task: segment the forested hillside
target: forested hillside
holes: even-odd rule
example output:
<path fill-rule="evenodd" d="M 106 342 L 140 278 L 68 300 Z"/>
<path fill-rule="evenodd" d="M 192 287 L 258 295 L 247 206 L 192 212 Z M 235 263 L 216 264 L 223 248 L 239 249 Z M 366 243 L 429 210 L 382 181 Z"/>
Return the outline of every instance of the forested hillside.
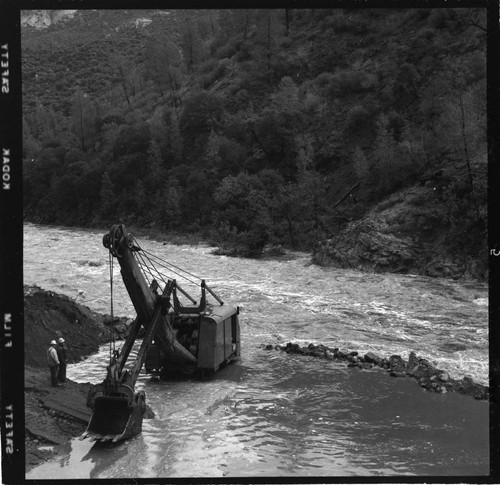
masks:
<path fill-rule="evenodd" d="M 23 102 L 24 208 L 26 220 L 69 225 L 108 225 L 117 221 L 182 233 L 201 232 L 224 248 L 255 256 L 268 244 L 310 250 L 319 242 L 335 235 L 395 193 L 422 187 L 419 204 L 431 210 L 434 224 L 446 228 L 439 233 L 442 244 L 458 254 L 479 255 L 485 242 L 486 204 L 486 132 L 485 11 L 478 9 L 361 9 L 347 10 L 311 9 L 241 10 L 77 11 L 74 17 L 44 29 L 23 28 Z"/>

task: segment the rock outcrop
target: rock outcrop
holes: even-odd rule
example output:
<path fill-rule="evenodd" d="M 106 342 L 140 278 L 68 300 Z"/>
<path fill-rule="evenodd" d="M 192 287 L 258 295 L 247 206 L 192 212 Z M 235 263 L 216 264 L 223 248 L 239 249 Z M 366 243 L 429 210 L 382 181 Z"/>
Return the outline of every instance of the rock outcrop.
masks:
<path fill-rule="evenodd" d="M 313 254 L 313 262 L 322 266 L 337 265 L 343 267 L 367 270 L 399 272 L 407 272 L 414 266 L 419 254 L 419 250 L 409 238 L 398 237 L 392 233 L 386 222 L 379 218 L 371 218 L 349 223 L 343 231 L 336 237 L 321 242 Z"/>
<path fill-rule="evenodd" d="M 23 10 L 21 13 L 21 27 L 31 27 L 37 29 L 44 29 L 62 20 L 72 19 L 77 11 L 78 10 Z"/>
<path fill-rule="evenodd" d="M 471 255 L 457 249 L 457 241 L 450 240 L 450 224 L 447 218 L 448 208 L 445 201 L 429 186 L 416 186 L 395 194 L 375 207 L 362 219 L 350 222 L 334 237 L 319 242 L 313 253 L 312 262 L 318 265 L 357 269 L 365 271 L 409 273 L 451 278 L 466 278 L 486 280 L 488 268 L 486 256 Z"/>

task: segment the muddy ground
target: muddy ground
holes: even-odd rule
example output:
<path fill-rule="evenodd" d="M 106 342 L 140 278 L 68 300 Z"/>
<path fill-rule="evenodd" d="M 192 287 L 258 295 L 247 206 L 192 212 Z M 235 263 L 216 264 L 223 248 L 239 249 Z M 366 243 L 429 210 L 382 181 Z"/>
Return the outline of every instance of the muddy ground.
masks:
<path fill-rule="evenodd" d="M 85 405 L 89 384 L 79 384 L 68 380 L 58 388 L 51 387 L 46 355 L 51 340 L 62 336 L 66 341 L 68 349 L 68 363 L 74 363 L 97 351 L 100 345 L 108 341 L 112 335 L 111 330 L 111 316 L 101 315 L 65 296 L 33 286 L 25 286 L 24 291 L 25 377 L 25 427 L 26 449 L 26 471 L 51 457 L 53 453 L 47 445 L 60 444 L 80 435 L 85 429 L 90 417 L 90 409 Z M 122 338 L 126 335 L 129 322 L 122 318 L 115 320 L 116 337 Z"/>

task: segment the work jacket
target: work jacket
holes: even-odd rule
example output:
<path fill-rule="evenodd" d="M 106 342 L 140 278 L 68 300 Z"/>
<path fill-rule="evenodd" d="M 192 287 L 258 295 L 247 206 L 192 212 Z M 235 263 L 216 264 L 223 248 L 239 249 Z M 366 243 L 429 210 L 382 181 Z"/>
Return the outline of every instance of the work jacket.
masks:
<path fill-rule="evenodd" d="M 66 364 L 66 349 L 64 345 L 59 344 L 57 348 L 57 354 L 59 361 L 60 364 Z"/>
<path fill-rule="evenodd" d="M 49 366 L 59 365 L 59 361 L 56 349 L 54 347 L 50 347 L 47 352 L 47 354 L 48 362 Z"/>

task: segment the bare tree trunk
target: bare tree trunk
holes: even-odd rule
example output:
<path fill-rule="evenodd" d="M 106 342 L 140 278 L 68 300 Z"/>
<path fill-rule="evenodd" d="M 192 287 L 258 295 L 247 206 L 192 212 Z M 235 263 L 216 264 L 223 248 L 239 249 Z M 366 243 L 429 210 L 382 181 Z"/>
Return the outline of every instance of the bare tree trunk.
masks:
<path fill-rule="evenodd" d="M 126 83 L 123 71 L 123 68 L 121 64 L 118 64 L 120 75 L 122 83 L 122 87 L 123 87 L 126 99 L 127 102 L 129 107 L 131 106 L 126 86 Z"/>
<path fill-rule="evenodd" d="M 80 110 L 80 136 L 81 140 L 82 152 L 86 151 L 85 150 L 84 128 L 83 125 L 83 107 L 81 101 L 81 99 L 79 104 Z"/>
<path fill-rule="evenodd" d="M 288 231 L 292 248 L 294 248 L 296 247 L 296 243 L 293 234 L 293 225 L 292 221 L 288 212 L 286 211 L 285 213 L 285 217 L 287 221 Z"/>
<path fill-rule="evenodd" d="M 460 107 L 461 111 L 461 127 L 463 143 L 464 153 L 467 169 L 471 191 L 472 193 L 474 189 L 473 179 L 468 150 L 468 146 L 466 137 L 465 124 L 465 115 L 462 94 L 459 94 Z"/>
<path fill-rule="evenodd" d="M 245 44 L 247 40 L 248 31 L 249 19 L 249 11 L 247 10 L 246 9 L 245 18 L 243 32 L 243 40 Z"/>
<path fill-rule="evenodd" d="M 269 11 L 268 14 L 268 27 L 267 34 L 268 32 L 267 47 L 267 65 L 268 83 L 270 86 L 271 82 L 271 15 Z"/>
<path fill-rule="evenodd" d="M 359 184 L 359 182 L 357 182 L 338 200 L 331 208 L 331 210 L 335 209 L 341 203 Z"/>
<path fill-rule="evenodd" d="M 467 168 L 472 200 L 473 200 L 474 206 L 476 213 L 476 215 L 478 222 L 481 218 L 479 208 L 476 200 L 476 196 L 474 192 L 474 185 L 471 165 L 469 156 L 468 147 L 466 136 L 465 123 L 465 113 L 463 99 L 461 92 L 459 96 L 461 115 L 461 127 L 465 159 Z"/>

